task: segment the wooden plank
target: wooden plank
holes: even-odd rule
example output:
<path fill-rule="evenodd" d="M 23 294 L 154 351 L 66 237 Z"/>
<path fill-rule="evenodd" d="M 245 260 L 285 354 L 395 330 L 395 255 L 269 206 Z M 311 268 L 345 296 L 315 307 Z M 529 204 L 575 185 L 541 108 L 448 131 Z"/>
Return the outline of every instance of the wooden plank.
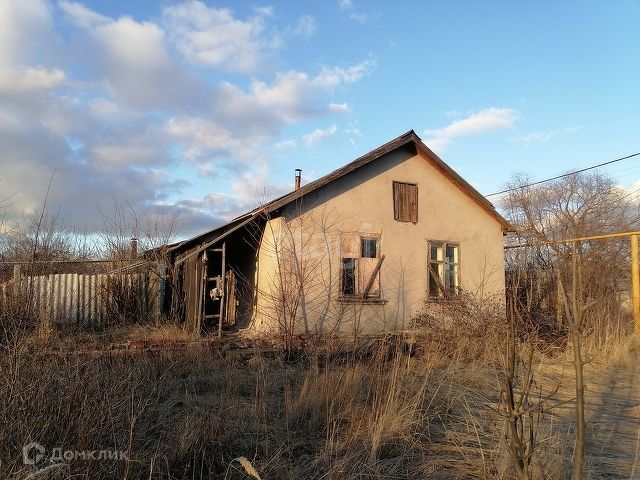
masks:
<path fill-rule="evenodd" d="M 408 185 L 408 213 L 409 221 L 416 223 L 418 222 L 418 185 Z"/>
<path fill-rule="evenodd" d="M 208 268 L 208 258 L 206 250 L 201 257 L 199 262 L 197 262 L 198 270 L 196 297 L 197 299 L 197 332 L 201 334 L 202 323 L 204 314 L 205 300 L 204 293 L 206 289 L 206 276 Z"/>
<path fill-rule="evenodd" d="M 382 255 L 379 259 L 371 258 L 363 258 L 359 259 L 359 272 L 363 281 L 367 281 L 363 285 L 366 285 L 362 293 L 362 297 L 366 298 L 369 296 L 376 296 L 380 295 L 380 287 L 379 274 L 381 266 L 386 256 Z"/>
<path fill-rule="evenodd" d="M 226 296 L 220 299 L 220 305 L 218 327 L 218 337 L 220 338 L 222 335 L 222 328 L 224 320 L 224 316 L 225 312 L 224 308 L 225 304 Z M 223 242 L 222 247 L 222 263 L 221 274 L 220 278 L 223 283 L 226 284 L 225 280 L 226 260 L 226 242 Z M 223 296 L 225 295 L 225 286 L 224 284 L 220 290 Z"/>
<path fill-rule="evenodd" d="M 227 279 L 225 283 L 226 292 L 225 301 L 226 303 L 225 308 L 226 310 L 225 319 L 228 325 L 232 325 L 235 324 L 236 306 L 236 299 L 235 294 L 236 282 L 235 273 L 232 269 L 227 272 Z"/>
<path fill-rule="evenodd" d="M 393 181 L 394 216 L 395 220 L 403 222 L 411 222 L 416 223 L 418 219 L 418 187 L 414 184 L 403 182 L 397 182 Z"/>
<path fill-rule="evenodd" d="M 184 282 L 183 280 L 185 299 L 185 321 L 187 330 L 193 333 L 200 333 L 202 313 L 203 294 L 202 281 L 202 264 L 201 257 L 191 256 L 186 260 L 183 273 L 184 277 Z"/>

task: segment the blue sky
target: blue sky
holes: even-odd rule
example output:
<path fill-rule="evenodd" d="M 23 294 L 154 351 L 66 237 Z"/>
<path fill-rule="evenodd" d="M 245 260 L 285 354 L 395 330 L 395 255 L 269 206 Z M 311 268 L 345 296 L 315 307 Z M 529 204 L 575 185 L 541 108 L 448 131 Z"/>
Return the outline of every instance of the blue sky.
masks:
<path fill-rule="evenodd" d="M 114 197 L 142 212 L 170 218 L 176 215 L 184 235 L 210 227 L 292 188 L 293 168 L 303 169 L 303 182 L 321 176 L 410 129 L 485 195 L 501 189 L 515 171 L 538 179 L 640 151 L 640 1 L 487 2 L 463 1 L 429 2 L 393 2 L 350 0 L 314 2 L 84 1 L 0 0 L 0 199 L 11 196 L 4 218 L 15 218 L 40 207 L 51 175 L 55 171 L 47 207 L 78 226 L 91 228 L 100 222 L 98 210 L 109 210 Z M 640 180 L 640 158 L 610 166 L 606 171 L 627 188 Z"/>

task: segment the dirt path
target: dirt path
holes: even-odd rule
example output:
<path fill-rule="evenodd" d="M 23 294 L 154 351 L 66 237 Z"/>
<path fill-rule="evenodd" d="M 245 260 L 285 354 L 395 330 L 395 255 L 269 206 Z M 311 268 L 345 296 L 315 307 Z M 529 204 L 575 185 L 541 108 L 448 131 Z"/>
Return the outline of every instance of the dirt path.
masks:
<path fill-rule="evenodd" d="M 592 479 L 640 479 L 640 370 L 630 371 L 624 369 L 608 368 L 588 365 L 585 369 L 586 389 L 586 442 L 585 463 L 586 471 Z M 570 402 L 553 408 L 547 419 L 551 424 L 552 431 L 557 432 L 564 442 L 558 442 L 558 448 L 565 449 L 561 456 L 569 461 L 566 466 L 570 472 L 575 428 L 574 405 Z M 559 402 L 572 399 L 575 395 L 575 386 L 570 368 L 550 367 L 542 377 L 545 390 L 550 391 L 563 378 L 562 387 L 553 400 Z"/>

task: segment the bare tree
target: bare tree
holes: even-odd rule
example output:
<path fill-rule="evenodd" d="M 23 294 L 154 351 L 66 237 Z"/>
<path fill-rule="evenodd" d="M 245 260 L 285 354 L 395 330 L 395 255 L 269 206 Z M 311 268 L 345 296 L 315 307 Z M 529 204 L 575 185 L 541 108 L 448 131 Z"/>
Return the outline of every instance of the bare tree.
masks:
<path fill-rule="evenodd" d="M 563 319 L 566 310 L 560 302 L 561 298 L 556 270 L 561 269 L 560 274 L 571 272 L 573 245 L 569 243 L 552 243 L 562 240 L 609 233 L 632 231 L 640 229 L 640 208 L 634 192 L 629 192 L 616 186 L 612 179 L 602 175 L 581 173 L 533 187 L 518 187 L 527 184 L 527 178 L 517 177 L 508 185 L 516 189 L 501 200 L 508 219 L 517 227 L 517 234 L 514 239 L 514 244 L 532 244 L 537 246 L 528 251 L 527 266 L 530 271 L 528 279 L 540 283 L 538 304 L 545 304 L 554 314 L 555 319 L 566 325 Z M 592 308 L 584 312 L 583 319 L 585 330 L 595 333 L 595 338 L 599 344 L 606 342 L 609 335 L 614 333 L 619 334 L 631 325 L 620 298 L 622 292 L 628 291 L 630 266 L 630 256 L 628 238 L 583 241 L 578 244 L 582 280 L 582 291 Z M 518 268 L 521 258 L 516 259 L 512 250 L 507 256 L 507 271 Z"/>
<path fill-rule="evenodd" d="M 341 316 L 341 311 L 335 308 L 334 300 L 338 293 L 339 279 L 335 272 L 340 253 L 340 218 L 335 212 L 321 208 L 310 212 L 294 211 L 291 215 L 271 219 L 262 230 L 255 232 L 254 241 L 262 247 L 257 250 L 269 257 L 263 259 L 262 264 L 273 263 L 274 276 L 259 286 L 259 296 L 263 304 L 257 306 L 261 316 L 277 327 L 284 340 L 285 347 L 289 352 L 294 348 L 296 335 L 314 333 L 320 330 L 327 334 L 337 327 Z"/>
<path fill-rule="evenodd" d="M 161 306 L 157 304 L 160 282 L 170 282 L 172 276 L 168 270 L 167 247 L 175 238 L 177 216 L 165 216 L 160 212 L 140 212 L 131 203 L 119 201 L 115 196 L 109 213 L 100 209 L 104 225 L 99 232 L 100 244 L 97 248 L 103 256 L 111 261 L 111 273 L 106 284 L 109 316 L 114 321 L 127 322 L 136 322 L 150 320 L 156 320 Z"/>
<path fill-rule="evenodd" d="M 619 332 L 621 304 L 617 295 L 628 283 L 630 266 L 627 240 L 564 241 L 588 236 L 637 230 L 640 224 L 640 211 L 634 194 L 617 187 L 612 179 L 598 173 L 592 174 L 579 173 L 543 185 L 529 186 L 526 178 L 516 177 L 509 186 L 514 189 L 502 200 L 508 219 L 518 228 L 515 243 L 535 246 L 526 257 L 525 268 L 538 284 L 547 282 L 536 293 L 544 292 L 539 303 L 551 305 L 556 317 L 569 334 L 573 349 L 576 384 L 576 441 L 574 457 L 574 479 L 582 478 L 585 426 L 583 341 L 586 334 L 595 331 L 600 342 L 604 341 L 616 320 Z M 519 267 L 523 267 L 520 259 L 513 252 L 508 258 L 508 274 L 512 274 Z M 517 313 L 525 317 L 532 314 L 522 309 Z M 539 272 L 546 272 L 550 274 L 541 276 Z M 607 310 L 593 307 L 606 306 Z"/>

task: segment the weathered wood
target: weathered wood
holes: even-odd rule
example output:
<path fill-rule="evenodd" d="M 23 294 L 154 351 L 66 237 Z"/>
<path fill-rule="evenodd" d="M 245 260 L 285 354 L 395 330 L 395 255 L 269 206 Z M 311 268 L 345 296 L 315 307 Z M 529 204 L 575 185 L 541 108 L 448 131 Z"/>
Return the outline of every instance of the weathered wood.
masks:
<path fill-rule="evenodd" d="M 194 250 L 176 260 L 174 266 L 178 266 L 189 259 L 197 256 L 208 248 L 224 239 L 232 233 L 244 227 L 254 221 L 259 217 L 262 212 L 258 211 L 253 213 L 249 218 L 236 225 L 223 233 L 214 239 L 200 246 Z"/>
<path fill-rule="evenodd" d="M 224 297 L 220 299 L 220 305 L 218 327 L 218 337 L 220 338 L 222 335 L 222 326 L 223 326 L 225 310 L 224 307 L 226 297 L 225 292 L 225 284 L 226 256 L 226 242 L 223 242 L 222 247 L 222 262 L 221 275 L 220 277 L 223 284 L 220 289 L 221 293 Z"/>
<path fill-rule="evenodd" d="M 236 281 L 235 274 L 233 270 L 229 270 L 227 273 L 227 278 L 225 282 L 226 295 L 225 296 L 225 320 L 227 325 L 235 324 L 236 308 L 236 299 L 235 295 Z"/>
<path fill-rule="evenodd" d="M 363 291 L 362 297 L 365 298 L 367 297 L 373 285 L 380 270 L 382 264 L 385 258 L 385 255 L 382 255 L 378 260 L 376 265 L 374 269 L 369 278 L 365 288 Z M 367 259 L 361 259 L 362 261 Z"/>
<path fill-rule="evenodd" d="M 418 219 L 418 185 L 408 185 L 408 198 L 409 206 L 408 204 L 409 212 L 409 218 L 412 223 L 417 223 Z"/>
<path fill-rule="evenodd" d="M 416 223 L 418 220 L 418 185 L 402 182 L 397 182 L 393 181 L 393 188 L 394 212 L 394 219 L 403 222 L 411 222 Z"/>

